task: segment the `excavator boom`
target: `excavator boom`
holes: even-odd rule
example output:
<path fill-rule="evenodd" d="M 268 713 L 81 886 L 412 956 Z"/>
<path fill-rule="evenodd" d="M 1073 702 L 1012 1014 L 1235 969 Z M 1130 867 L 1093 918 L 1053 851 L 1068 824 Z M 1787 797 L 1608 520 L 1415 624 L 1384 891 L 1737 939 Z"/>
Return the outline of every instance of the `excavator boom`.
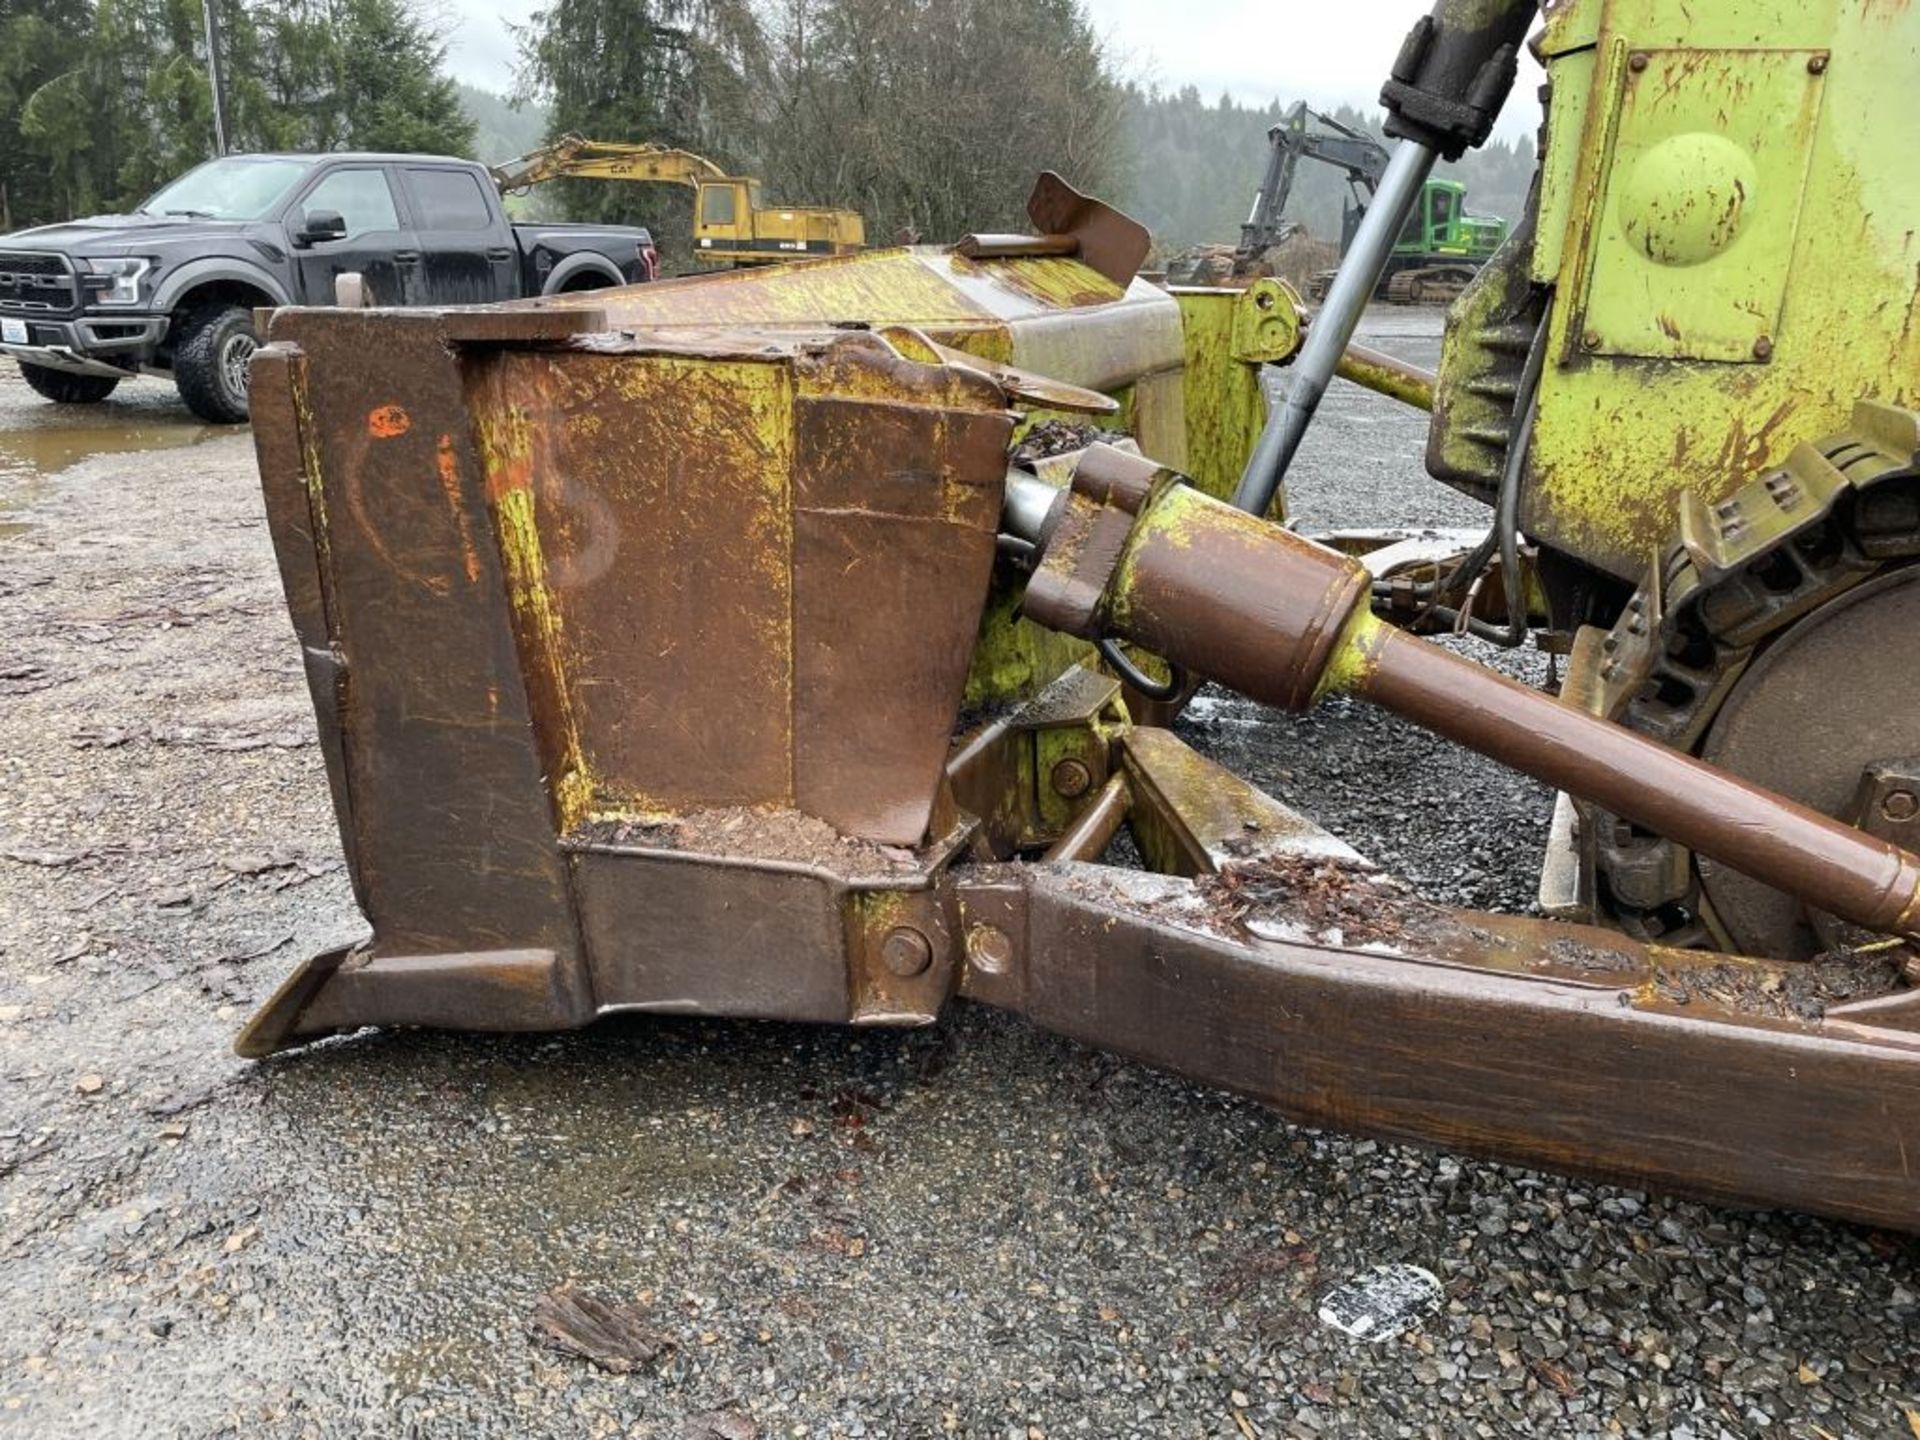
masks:
<path fill-rule="evenodd" d="M 1355 191 L 1371 196 L 1385 170 L 1388 156 L 1384 147 L 1371 138 L 1297 102 L 1268 134 L 1270 146 L 1267 170 L 1242 233 L 1236 260 L 1254 261 L 1270 247 L 1283 241 L 1294 227 L 1283 219 L 1300 159 L 1320 160 L 1343 170 Z M 1308 129 L 1309 118 L 1324 129 Z"/>
<path fill-rule="evenodd" d="M 1352 194 L 1343 209 L 1340 253 L 1344 257 L 1387 172 L 1389 151 L 1372 137 L 1297 101 L 1269 132 L 1268 164 L 1231 262 L 1230 276 L 1237 281 L 1267 274 L 1268 251 L 1293 237 L 1299 226 L 1285 217 L 1301 160 L 1324 163 L 1343 173 Z M 1422 184 L 1418 205 L 1393 243 L 1391 262 L 1379 285 L 1379 297 L 1401 303 L 1451 299 L 1495 249 L 1506 233 L 1506 221 L 1493 217 L 1467 215 L 1463 187 L 1458 181 L 1428 178 Z M 1322 299 L 1333 274 L 1328 270 L 1310 281 L 1314 299 Z"/>
<path fill-rule="evenodd" d="M 640 143 L 630 144 L 590 141 L 578 136 L 569 136 L 491 169 L 496 183 L 503 192 L 517 193 L 542 183 L 561 178 L 585 178 L 683 184 L 694 188 L 703 180 L 726 180 L 727 172 L 712 161 L 682 149 Z"/>

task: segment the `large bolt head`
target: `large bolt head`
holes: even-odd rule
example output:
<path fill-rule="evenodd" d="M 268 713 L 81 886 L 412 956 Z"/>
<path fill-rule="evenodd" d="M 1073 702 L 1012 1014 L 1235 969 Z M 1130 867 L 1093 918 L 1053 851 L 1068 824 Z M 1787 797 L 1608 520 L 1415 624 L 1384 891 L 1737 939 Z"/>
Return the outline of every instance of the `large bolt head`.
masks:
<path fill-rule="evenodd" d="M 1884 795 L 1881 802 L 1881 812 L 1886 819 L 1897 822 L 1912 819 L 1920 810 L 1920 797 L 1911 790 L 1901 788 L 1891 790 Z"/>
<path fill-rule="evenodd" d="M 933 958 L 932 944 L 924 933 L 910 926 L 899 926 L 890 931 L 882 945 L 881 952 L 882 962 L 890 973 L 899 978 L 906 979 L 920 975 L 930 966 Z"/>
<path fill-rule="evenodd" d="M 1065 798 L 1075 798 L 1086 793 L 1092 785 L 1092 775 L 1087 765 L 1080 760 L 1069 757 L 1061 760 L 1053 767 L 1050 778 L 1052 786 L 1056 793 Z"/>
<path fill-rule="evenodd" d="M 969 961 L 982 972 L 991 975 L 1005 974 L 1011 966 L 1014 954 L 1012 940 L 1005 932 L 990 924 L 974 924 L 966 936 L 966 949 Z"/>

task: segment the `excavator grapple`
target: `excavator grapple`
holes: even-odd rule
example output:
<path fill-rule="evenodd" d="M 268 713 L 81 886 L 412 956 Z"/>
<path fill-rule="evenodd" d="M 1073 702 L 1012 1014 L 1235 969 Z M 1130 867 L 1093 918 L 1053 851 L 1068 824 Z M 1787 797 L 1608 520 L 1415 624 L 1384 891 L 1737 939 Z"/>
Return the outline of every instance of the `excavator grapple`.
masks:
<path fill-rule="evenodd" d="M 1920 871 L 1913 669 L 1866 685 L 1808 790 L 1790 759 L 1792 676 L 1839 674 L 1850 645 L 1913 650 L 1911 561 L 1920 555 L 1920 342 L 1899 326 L 1813 360 L 1836 321 L 1793 310 L 1799 268 L 1849 266 L 1880 289 L 1860 314 L 1915 313 L 1914 266 L 1883 253 L 1920 200 L 1764 256 L 1779 274 L 1749 283 L 1726 245 L 1686 261 L 1734 310 L 1692 298 L 1679 336 L 1637 327 L 1630 298 L 1599 279 L 1695 240 L 1673 197 L 1717 193 L 1728 170 L 1648 162 L 1699 117 L 1674 95 L 1640 96 L 1630 76 L 1667 73 L 1675 93 L 1741 68 L 1810 104 L 1778 59 L 1751 60 L 1757 4 L 1701 19 L 1651 0 L 1557 6 L 1547 27 L 1551 185 L 1455 308 L 1437 377 L 1348 349 L 1355 319 L 1433 159 L 1485 139 L 1531 8 L 1443 0 L 1402 50 L 1386 94 L 1399 147 L 1324 308 L 1309 318 L 1284 284 L 1167 292 L 1136 277 L 1148 237 L 1129 219 L 1046 175 L 1028 206 L 1033 230 L 511 305 L 439 311 L 282 310 L 254 367 L 253 408 L 267 508 L 367 939 L 305 961 L 239 1037 L 248 1056 L 367 1025 L 556 1030 L 622 1010 L 919 1026 L 959 996 L 1266 1101 L 1293 1118 L 1701 1195 L 1920 1229 Z M 1293 711 L 1340 692 L 1380 705 L 1559 788 L 1565 883 L 1543 918 L 1458 911 L 1423 899 L 1306 817 L 1192 751 L 1168 725 L 1204 680 Z M 1494 523 L 1478 545 L 1302 536 L 1283 527 L 1285 467 L 1336 372 L 1433 411 L 1430 469 L 1489 501 Z M 1779 43 L 1824 94 L 1823 128 L 1885 102 L 1882 51 L 1920 46 L 1920 19 L 1827 10 Z M 1574 410 L 1638 395 L 1654 416 L 1684 410 L 1687 444 L 1658 474 L 1619 470 L 1651 442 L 1582 435 Z M 1519 686 L 1429 636 L 1450 629 L 1569 654 L 1558 695 Z M 1796 194 L 1816 193 L 1839 158 L 1794 130 L 1747 137 L 1754 176 L 1793 172 L 1771 146 L 1803 149 Z M 1774 298 L 1767 355 L 1723 353 L 1761 290 Z M 1643 234 L 1568 197 L 1630 192 Z M 1792 403 L 1756 420 L 1748 398 L 1778 382 Z M 1286 392 L 1268 415 L 1260 375 L 1276 363 Z M 1847 150 L 1855 184 L 1873 188 L 1872 153 Z M 1139 864 L 1104 863 L 1123 828 Z"/>

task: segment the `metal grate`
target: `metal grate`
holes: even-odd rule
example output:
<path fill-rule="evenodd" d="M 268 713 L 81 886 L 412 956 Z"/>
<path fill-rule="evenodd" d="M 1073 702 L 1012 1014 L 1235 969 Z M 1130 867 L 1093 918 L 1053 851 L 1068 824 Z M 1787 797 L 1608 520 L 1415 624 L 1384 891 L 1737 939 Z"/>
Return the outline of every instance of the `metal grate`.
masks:
<path fill-rule="evenodd" d="M 39 276 L 68 276 L 71 268 L 65 257 L 46 253 L 0 251 L 0 273 Z"/>
<path fill-rule="evenodd" d="M 0 308 L 41 312 L 68 312 L 77 308 L 77 294 L 71 268 L 65 257 L 46 253 L 0 251 Z"/>

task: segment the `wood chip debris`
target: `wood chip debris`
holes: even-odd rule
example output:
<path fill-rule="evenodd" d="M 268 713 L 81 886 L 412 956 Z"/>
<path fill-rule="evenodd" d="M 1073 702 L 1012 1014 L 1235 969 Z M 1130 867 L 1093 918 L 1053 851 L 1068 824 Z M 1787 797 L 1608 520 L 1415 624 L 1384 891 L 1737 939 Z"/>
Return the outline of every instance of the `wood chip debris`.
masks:
<path fill-rule="evenodd" d="M 530 1329 L 534 1340 L 560 1353 L 588 1361 L 612 1374 L 626 1374 L 675 1347 L 673 1337 L 648 1325 L 640 1307 L 617 1303 L 563 1286 L 543 1293 L 535 1302 Z"/>
<path fill-rule="evenodd" d="M 253 728 L 199 725 L 166 725 L 150 723 L 119 727 L 84 728 L 73 733 L 71 743 L 78 749 L 115 749 L 139 739 L 161 746 L 181 746 L 225 753 L 237 753 L 271 748 L 296 749 L 317 744 L 317 732 L 312 727 L 292 722 L 278 728 Z"/>
<path fill-rule="evenodd" d="M 681 1440 L 758 1440 L 760 1429 L 756 1422 L 738 1410 L 704 1412 L 691 1416 L 681 1434 Z"/>

